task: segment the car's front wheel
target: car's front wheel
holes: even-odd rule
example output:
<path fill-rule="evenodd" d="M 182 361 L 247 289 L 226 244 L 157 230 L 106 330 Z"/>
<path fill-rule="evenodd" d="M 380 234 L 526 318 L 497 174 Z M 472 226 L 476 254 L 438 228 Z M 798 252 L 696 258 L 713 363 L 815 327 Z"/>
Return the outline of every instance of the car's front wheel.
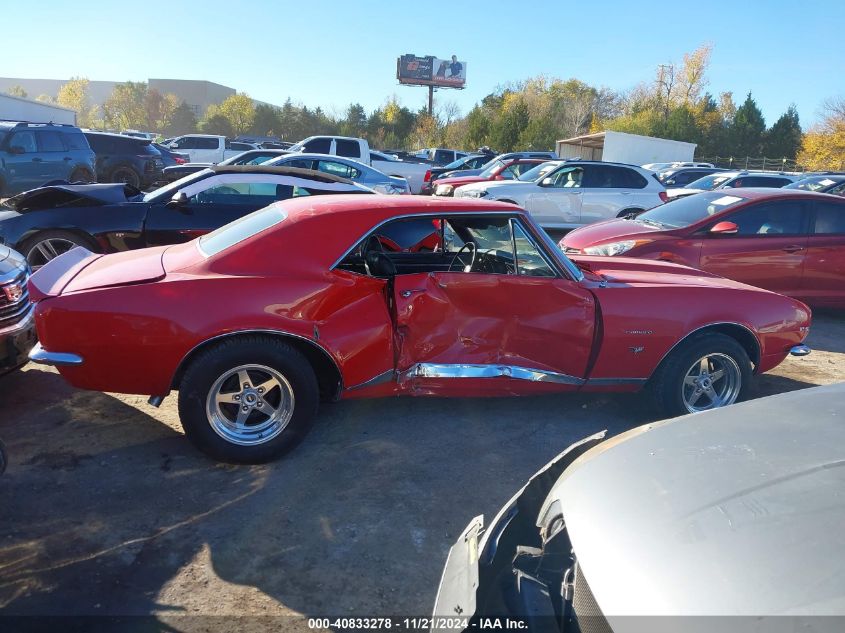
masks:
<path fill-rule="evenodd" d="M 53 259 L 78 246 L 84 247 L 90 251 L 95 252 L 99 249 L 93 239 L 69 231 L 59 230 L 38 233 L 21 244 L 18 249 L 26 258 L 32 270 L 38 269 Z"/>
<path fill-rule="evenodd" d="M 742 398 L 752 377 L 752 366 L 747 351 L 733 338 L 720 333 L 713 332 L 697 335 L 679 345 L 658 369 L 651 381 L 652 392 L 662 413 L 668 417 L 714 409 L 733 404 Z"/>
<path fill-rule="evenodd" d="M 315 418 L 319 400 L 318 384 L 313 368 L 302 354 L 285 342 L 269 337 L 257 335 L 232 338 L 201 352 L 187 368 L 179 386 L 179 412 L 182 425 L 189 440 L 202 451 L 217 460 L 238 463 L 260 463 L 276 459 L 292 448 L 307 434 Z"/>

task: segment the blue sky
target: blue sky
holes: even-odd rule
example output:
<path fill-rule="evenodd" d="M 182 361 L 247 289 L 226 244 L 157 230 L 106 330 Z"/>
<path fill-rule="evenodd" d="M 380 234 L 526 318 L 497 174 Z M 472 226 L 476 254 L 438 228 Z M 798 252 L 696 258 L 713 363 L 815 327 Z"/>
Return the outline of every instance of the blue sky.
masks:
<path fill-rule="evenodd" d="M 369 112 L 393 94 L 413 110 L 425 104 L 426 89 L 399 86 L 395 79 L 395 60 L 402 52 L 447 57 L 454 53 L 467 62 L 467 89 L 438 91 L 437 98 L 456 101 L 464 113 L 498 85 L 542 74 L 623 90 L 653 77 L 657 64 L 682 60 L 683 54 L 708 41 L 715 46 L 709 75 L 711 92 L 732 91 L 738 103 L 751 90 L 770 125 L 794 101 L 804 127 L 817 120 L 822 100 L 845 92 L 843 83 L 845 4 L 840 0 L 789 2 L 783 0 L 748 2 L 590 2 L 531 0 L 386 1 L 376 0 L 211 0 L 196 2 L 146 0 L 142 5 L 102 1 L 28 2 L 13 0 L 4 7 L 4 33 L 4 51 L 0 76 L 62 79 L 77 75 L 100 80 L 144 80 L 150 78 L 206 79 L 231 86 L 259 100 L 280 104 L 286 99 L 340 113 L 351 100 L 362 103 Z"/>

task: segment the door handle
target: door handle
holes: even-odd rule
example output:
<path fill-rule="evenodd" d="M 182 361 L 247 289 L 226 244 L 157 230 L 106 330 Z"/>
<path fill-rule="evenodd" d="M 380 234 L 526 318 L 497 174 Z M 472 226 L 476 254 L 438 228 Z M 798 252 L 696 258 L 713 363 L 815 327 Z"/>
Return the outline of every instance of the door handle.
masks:
<path fill-rule="evenodd" d="M 405 290 L 400 293 L 400 294 L 403 298 L 407 298 L 411 296 L 412 294 L 416 293 L 425 292 L 425 289 L 412 289 L 410 290 Z"/>
<path fill-rule="evenodd" d="M 42 162 L 44 161 L 40 158 L 36 157 L 32 159 L 32 162 Z"/>
<path fill-rule="evenodd" d="M 791 246 L 785 247 L 782 250 L 787 253 L 793 253 L 801 251 L 805 249 L 801 246 L 795 245 Z"/>
<path fill-rule="evenodd" d="M 623 191 L 619 193 L 622 195 L 629 195 L 632 193 L 629 191 Z"/>

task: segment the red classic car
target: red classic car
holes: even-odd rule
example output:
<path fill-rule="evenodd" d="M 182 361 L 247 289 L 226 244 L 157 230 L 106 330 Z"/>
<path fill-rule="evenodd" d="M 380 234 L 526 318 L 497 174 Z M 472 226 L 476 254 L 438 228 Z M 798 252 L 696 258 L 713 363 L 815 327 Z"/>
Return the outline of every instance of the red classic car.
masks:
<path fill-rule="evenodd" d="M 481 182 L 522 179 L 523 174 L 531 172 L 526 178 L 531 181 L 536 180 L 544 175 L 538 167 L 544 163 L 549 163 L 548 159 L 517 158 L 519 159 L 500 160 L 496 161 L 486 169 L 475 175 L 458 175 L 447 178 L 438 179 L 435 184 L 434 195 L 441 196 L 453 196 L 454 190 L 463 185 Z M 557 164 L 551 162 L 548 171 Z"/>
<path fill-rule="evenodd" d="M 738 400 L 754 373 L 767 372 L 791 353 L 804 354 L 811 314 L 801 302 L 671 263 L 587 257 L 568 260 L 522 209 L 505 203 L 413 197 L 338 195 L 300 198 L 274 204 L 188 243 L 106 255 L 75 249 L 49 262 L 29 282 L 40 345 L 30 354 L 32 361 L 55 365 L 68 381 L 79 388 L 150 395 L 156 405 L 172 390 L 179 390 L 179 413 L 187 436 L 200 448 L 220 460 L 252 462 L 272 459 L 293 446 L 309 429 L 321 399 L 376 397 L 399 394 L 468 396 L 534 394 L 565 391 L 637 391 L 647 385 L 667 414 L 715 408 Z"/>
<path fill-rule="evenodd" d="M 642 214 L 632 220 L 613 220 L 576 229 L 562 238 L 560 245 L 567 254 L 614 255 L 670 261 L 687 265 L 745 283 L 800 299 L 812 306 L 845 308 L 845 200 L 838 196 L 791 189 L 748 189 L 706 192 L 673 201 Z"/>

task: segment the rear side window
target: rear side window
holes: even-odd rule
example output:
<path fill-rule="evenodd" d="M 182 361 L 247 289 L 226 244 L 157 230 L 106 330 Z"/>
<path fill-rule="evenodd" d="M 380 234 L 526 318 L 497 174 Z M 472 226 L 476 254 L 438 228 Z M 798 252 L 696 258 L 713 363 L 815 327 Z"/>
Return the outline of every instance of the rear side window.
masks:
<path fill-rule="evenodd" d="M 304 152 L 328 154 L 331 152 L 331 139 L 327 138 L 317 138 L 306 143 L 303 147 Z"/>
<path fill-rule="evenodd" d="M 87 138 L 91 148 L 97 153 L 108 153 L 113 151 L 113 147 L 110 136 L 88 135 Z"/>
<path fill-rule="evenodd" d="M 65 148 L 60 133 L 53 131 L 39 131 L 37 134 L 40 150 L 44 152 L 64 152 Z"/>
<path fill-rule="evenodd" d="M 726 221 L 734 222 L 739 227 L 736 235 L 745 236 L 764 236 L 800 235 L 806 233 L 805 224 L 807 213 L 806 202 L 795 200 L 785 200 L 758 204 L 725 218 Z"/>
<path fill-rule="evenodd" d="M 845 203 L 826 202 L 816 202 L 815 207 L 816 211 L 814 233 L 818 235 L 839 234 L 845 234 Z"/>
<path fill-rule="evenodd" d="M 322 160 L 318 162 L 318 170 L 327 173 L 337 176 L 354 180 L 361 177 L 361 171 L 345 164 L 333 161 Z"/>
<path fill-rule="evenodd" d="M 219 139 L 215 138 L 196 137 L 194 138 L 195 144 L 195 149 L 219 149 Z M 248 150 L 252 148 L 247 147 Z"/>
<path fill-rule="evenodd" d="M 69 150 L 84 150 L 91 149 L 88 142 L 83 134 L 78 132 L 64 133 L 64 140 L 66 145 Z"/>
<path fill-rule="evenodd" d="M 179 150 L 186 149 L 184 150 L 193 149 L 199 149 L 195 141 L 198 139 L 187 137 L 176 140 L 175 143 L 178 147 L 175 149 Z"/>
<path fill-rule="evenodd" d="M 288 216 L 279 205 L 272 205 L 258 211 L 254 212 L 220 228 L 200 238 L 199 245 L 201 252 L 208 257 L 219 253 L 283 221 Z"/>
<path fill-rule="evenodd" d="M 360 158 L 360 145 L 358 142 L 349 140 L 338 139 L 336 142 L 336 154 L 340 156 L 355 158 Z"/>
<path fill-rule="evenodd" d="M 623 167 L 591 165 L 585 167 L 584 187 L 593 188 L 623 188 L 621 189 L 643 188 L 647 185 L 647 181 L 634 171 Z"/>

